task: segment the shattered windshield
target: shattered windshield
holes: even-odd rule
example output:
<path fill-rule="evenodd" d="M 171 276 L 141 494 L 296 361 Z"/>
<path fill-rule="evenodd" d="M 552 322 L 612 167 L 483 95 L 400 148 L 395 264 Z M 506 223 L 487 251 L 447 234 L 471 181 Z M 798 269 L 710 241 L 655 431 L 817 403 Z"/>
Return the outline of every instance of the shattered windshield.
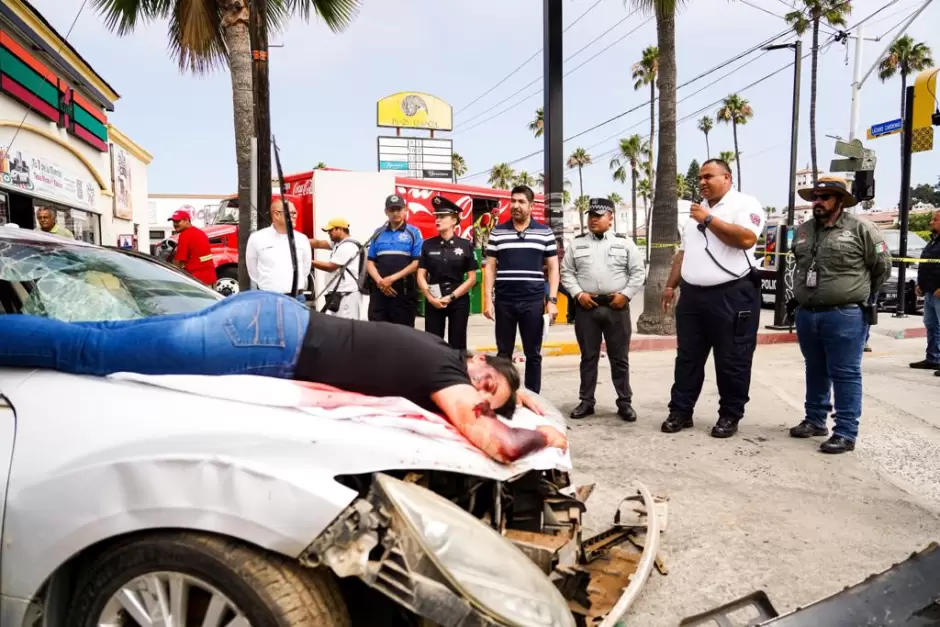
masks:
<path fill-rule="evenodd" d="M 207 225 L 228 224 L 238 224 L 239 220 L 239 214 L 237 200 L 223 200 L 213 215 L 207 219 Z"/>
<path fill-rule="evenodd" d="M 145 260 L 111 250 L 62 242 L 15 239 L 0 239 L 0 282 L 9 283 L 22 305 L 22 312 L 67 321 L 92 321 L 125 320 L 160 315 L 196 311 L 217 302 L 219 296 L 186 275 Z"/>

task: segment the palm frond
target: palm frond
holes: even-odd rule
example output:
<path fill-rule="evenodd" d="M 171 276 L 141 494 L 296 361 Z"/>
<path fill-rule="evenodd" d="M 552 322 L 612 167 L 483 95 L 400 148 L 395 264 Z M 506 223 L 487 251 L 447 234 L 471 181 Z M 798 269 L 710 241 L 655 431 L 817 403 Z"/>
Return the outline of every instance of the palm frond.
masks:
<path fill-rule="evenodd" d="M 361 4 L 361 0 L 282 0 L 288 15 L 297 15 L 307 22 L 313 14 L 319 17 L 335 33 L 342 32 L 358 15 Z"/>

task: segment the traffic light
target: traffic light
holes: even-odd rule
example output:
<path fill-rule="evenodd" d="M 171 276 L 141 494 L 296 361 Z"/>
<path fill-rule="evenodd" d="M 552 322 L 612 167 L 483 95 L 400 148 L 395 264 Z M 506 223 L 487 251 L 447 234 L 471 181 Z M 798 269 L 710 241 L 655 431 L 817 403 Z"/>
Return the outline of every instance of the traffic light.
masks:
<path fill-rule="evenodd" d="M 875 183 L 873 170 L 860 170 L 855 172 L 855 177 L 852 183 L 852 194 L 858 201 L 862 202 L 875 199 Z"/>

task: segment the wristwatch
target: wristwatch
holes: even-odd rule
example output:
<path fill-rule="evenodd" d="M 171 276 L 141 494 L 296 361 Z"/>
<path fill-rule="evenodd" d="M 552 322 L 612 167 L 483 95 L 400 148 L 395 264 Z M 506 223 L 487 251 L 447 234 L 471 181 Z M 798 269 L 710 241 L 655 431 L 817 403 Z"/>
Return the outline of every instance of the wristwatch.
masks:
<path fill-rule="evenodd" d="M 713 219 L 713 215 L 710 215 L 706 216 L 703 222 L 703 224 L 707 229 Z"/>
<path fill-rule="evenodd" d="M 552 297 L 548 299 L 554 304 L 557 304 L 558 300 L 558 298 L 556 297 Z"/>

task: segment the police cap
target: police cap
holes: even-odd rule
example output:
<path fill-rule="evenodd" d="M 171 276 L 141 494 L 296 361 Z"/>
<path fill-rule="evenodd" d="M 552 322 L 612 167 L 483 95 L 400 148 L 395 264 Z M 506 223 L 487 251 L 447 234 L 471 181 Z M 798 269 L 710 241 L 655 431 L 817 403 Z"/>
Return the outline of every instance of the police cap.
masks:
<path fill-rule="evenodd" d="M 613 202 L 605 198 L 591 198 L 589 202 L 589 212 L 595 214 L 612 213 L 615 208 Z"/>
<path fill-rule="evenodd" d="M 440 195 L 433 197 L 431 202 L 433 206 L 435 215 L 452 215 L 459 216 L 460 208 L 452 201 Z"/>
<path fill-rule="evenodd" d="M 393 194 L 388 196 L 385 202 L 385 206 L 386 210 L 393 208 L 404 208 L 406 204 L 402 196 L 397 194 Z"/>

